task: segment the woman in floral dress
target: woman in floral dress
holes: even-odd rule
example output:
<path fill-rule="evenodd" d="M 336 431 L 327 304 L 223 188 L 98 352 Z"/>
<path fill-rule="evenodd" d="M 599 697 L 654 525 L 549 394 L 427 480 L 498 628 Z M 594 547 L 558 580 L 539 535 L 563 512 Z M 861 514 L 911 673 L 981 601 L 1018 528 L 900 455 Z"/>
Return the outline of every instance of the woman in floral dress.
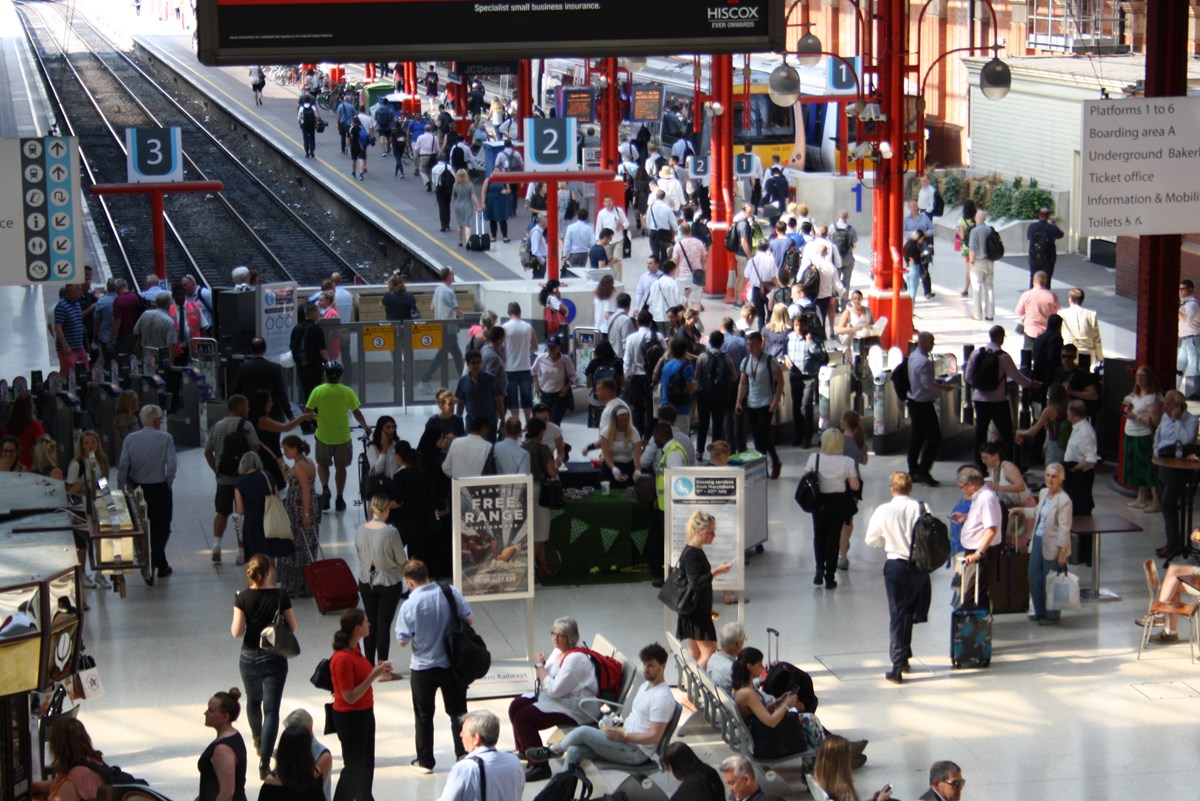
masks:
<path fill-rule="evenodd" d="M 308 457 L 310 446 L 298 436 L 291 435 L 283 439 L 281 445 L 284 457 L 293 464 L 286 472 L 287 480 L 287 494 L 285 504 L 289 517 L 293 536 L 294 552 L 292 556 L 280 557 L 277 561 L 277 571 L 279 583 L 292 597 L 306 597 L 310 595 L 305 576 L 305 568 L 315 560 L 319 543 L 319 531 L 321 516 L 319 497 L 315 490 L 315 465 Z"/>

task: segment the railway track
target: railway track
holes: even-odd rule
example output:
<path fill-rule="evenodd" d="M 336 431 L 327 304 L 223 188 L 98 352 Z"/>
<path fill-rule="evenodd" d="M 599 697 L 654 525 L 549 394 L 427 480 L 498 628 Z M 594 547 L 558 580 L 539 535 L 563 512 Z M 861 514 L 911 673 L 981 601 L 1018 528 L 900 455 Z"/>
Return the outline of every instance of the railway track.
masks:
<path fill-rule="evenodd" d="M 125 127 L 180 127 L 186 180 L 222 180 L 226 189 L 219 193 L 182 193 L 166 196 L 168 278 L 175 280 L 190 272 L 201 276 L 209 285 L 227 285 L 230 269 L 241 264 L 258 271 L 263 281 L 295 280 L 302 285 L 317 284 L 335 270 L 350 278 L 362 272 L 315 231 L 205 126 L 113 43 L 82 17 L 71 15 L 61 4 L 18 4 L 18 11 L 66 131 L 77 138 L 85 161 L 86 183 L 117 183 L 126 181 Z M 99 227 L 108 253 L 119 255 L 131 278 L 138 283 L 153 267 L 148 199 L 133 197 L 90 198 L 91 203 L 108 225 Z M 367 281 L 381 276 L 363 275 Z"/>

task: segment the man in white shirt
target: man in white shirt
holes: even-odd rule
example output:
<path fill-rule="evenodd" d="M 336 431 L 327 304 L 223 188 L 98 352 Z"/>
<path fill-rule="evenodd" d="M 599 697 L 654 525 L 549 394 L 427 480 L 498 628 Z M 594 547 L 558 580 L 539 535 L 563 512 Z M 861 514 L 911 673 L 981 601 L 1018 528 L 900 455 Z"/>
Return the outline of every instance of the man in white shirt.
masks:
<path fill-rule="evenodd" d="M 581 206 L 578 211 L 576 220 L 568 226 L 564 235 L 564 251 L 571 266 L 582 267 L 587 264 L 588 251 L 595 242 L 595 235 L 591 227 L 588 223 L 588 208 Z"/>
<path fill-rule="evenodd" d="M 496 749 L 501 725 L 496 715 L 486 710 L 474 710 L 462 716 L 460 737 L 467 754 L 452 767 L 439 801 L 520 801 L 525 787 L 525 773 L 516 754 Z"/>
<path fill-rule="evenodd" d="M 440 283 L 434 289 L 432 300 L 433 320 L 445 320 L 460 319 L 464 316 L 453 287 L 455 278 L 453 269 L 447 266 L 442 268 L 439 274 Z M 456 333 L 446 336 L 443 346 L 429 363 L 421 378 L 418 389 L 421 394 L 428 394 L 432 392 L 428 383 L 437 371 L 445 368 L 447 359 L 452 359 L 453 376 L 461 375 L 463 368 L 463 358 Z"/>
<path fill-rule="evenodd" d="M 673 241 L 678 222 L 675 212 L 667 200 L 665 191 L 660 188 L 655 193 L 646 213 L 646 225 L 653 254 L 661 264 L 668 258 L 670 245 Z"/>
<path fill-rule="evenodd" d="M 565 767 L 569 769 L 578 767 L 583 760 L 595 757 L 624 764 L 635 765 L 653 759 L 656 748 L 678 707 L 665 680 L 668 657 L 664 648 L 657 643 L 644 647 L 638 655 L 643 667 L 643 683 L 636 692 L 630 713 L 622 727 L 605 730 L 588 726 L 576 727 L 552 747 L 528 749 L 524 755 L 530 763 L 544 762 L 566 756 Z"/>
<path fill-rule="evenodd" d="M 414 155 L 418 163 L 419 174 L 425 177 L 425 188 L 427 192 L 432 191 L 432 170 L 438 149 L 437 137 L 433 134 L 433 125 L 426 123 L 423 131 L 416 139 L 414 143 Z"/>
<path fill-rule="evenodd" d="M 1067 419 L 1071 426 L 1071 432 L 1064 454 L 1064 466 L 1067 470 L 1064 488 L 1072 502 L 1073 515 L 1091 515 L 1094 507 L 1093 495 L 1094 469 L 1100 459 L 1095 431 L 1088 417 L 1087 405 L 1084 401 L 1076 399 L 1069 403 L 1067 409 Z M 1077 554 L 1081 560 L 1091 562 L 1091 538 L 1081 537 Z"/>
<path fill-rule="evenodd" d="M 611 196 L 604 196 L 602 209 L 598 212 L 593 232 L 597 240 L 601 231 L 607 229 L 613 232 L 611 242 L 605 246 L 608 264 L 613 270 L 616 278 L 619 282 L 622 277 L 621 264 L 623 249 L 623 244 L 628 226 L 628 222 L 624 210 L 615 204 Z"/>
<path fill-rule="evenodd" d="M 547 350 L 535 359 L 531 369 L 541 402 L 549 408 L 551 421 L 557 425 L 561 424 L 567 410 L 569 394 L 575 383 L 575 369 L 571 359 L 562 353 L 562 342 L 558 335 L 546 338 Z"/>
<path fill-rule="evenodd" d="M 528 422 L 533 404 L 533 394 L 531 370 L 531 353 L 537 349 L 537 338 L 532 326 L 521 318 L 522 311 L 518 302 L 510 302 L 507 309 L 510 319 L 502 325 L 506 332 L 507 354 L 506 370 L 507 378 L 507 395 L 506 400 L 510 415 L 515 419 L 518 415 L 518 409 L 523 415 L 523 421 Z"/>
<path fill-rule="evenodd" d="M 988 590 L 989 578 L 992 571 L 993 551 L 999 548 L 1003 523 L 999 499 L 995 492 L 985 482 L 982 474 L 975 467 L 964 467 L 958 471 L 957 482 L 964 498 L 972 502 L 968 513 L 952 513 L 951 518 L 961 526 L 960 542 L 965 550 L 967 564 L 977 566 L 965 572 L 961 583 L 960 596 L 964 608 L 990 609 Z M 977 581 L 978 585 L 977 603 L 975 585 Z"/>
<path fill-rule="evenodd" d="M 452 479 L 477 477 L 483 475 L 487 459 L 492 450 L 492 444 L 489 440 L 492 422 L 487 416 L 478 416 L 471 419 L 467 436 L 456 438 L 452 441 L 442 464 L 443 472 Z"/>
<path fill-rule="evenodd" d="M 1178 387 L 1188 399 L 1195 399 L 1200 393 L 1200 303 L 1194 293 L 1194 282 L 1190 279 L 1181 279 L 1179 283 L 1178 333 L 1179 343 L 1176 368 L 1183 373 Z"/>
<path fill-rule="evenodd" d="M 662 266 L 660 276 L 650 289 L 649 296 L 649 309 L 656 324 L 661 332 L 665 334 L 668 330 L 667 315 L 668 310 L 684 304 L 684 297 L 675 278 L 677 266 L 673 261 L 668 260 Z"/>
<path fill-rule="evenodd" d="M 686 201 L 682 185 L 676 176 L 675 171 L 670 165 L 663 165 L 658 174 L 658 187 L 664 194 L 664 198 L 674 212 L 678 212 Z"/>
<path fill-rule="evenodd" d="M 921 175 L 919 180 L 920 182 L 917 199 L 917 206 L 919 211 L 932 218 L 935 204 L 935 189 L 927 175 Z"/>
<path fill-rule="evenodd" d="M 627 338 L 636 328 L 636 323 L 630 313 L 632 300 L 627 292 L 620 292 L 617 297 L 616 302 L 617 310 L 609 320 L 608 340 L 613 349 L 615 355 L 620 359 L 624 359 L 624 344 Z"/>
<path fill-rule="evenodd" d="M 634 312 L 639 312 L 648 307 L 651 288 L 660 277 L 659 269 L 661 262 L 657 256 L 652 253 L 647 257 L 646 266 L 646 272 L 639 278 L 631 307 Z"/>
<path fill-rule="evenodd" d="M 642 311 L 637 314 L 638 329 L 627 336 L 624 346 L 623 359 L 623 374 L 627 383 L 625 398 L 633 414 L 632 424 L 644 438 L 648 438 L 649 427 L 652 423 L 652 404 L 650 377 L 655 365 L 645 365 L 645 341 L 652 338 L 662 339 L 656 328 L 650 311 Z"/>
<path fill-rule="evenodd" d="M 766 298 L 778 282 L 778 273 L 774 259 L 769 250 L 769 241 L 764 237 L 759 243 L 753 256 L 746 262 L 743 275 L 750 288 L 750 298 L 760 327 L 767 320 L 766 311 Z"/>
<path fill-rule="evenodd" d="M 885 549 L 886 559 L 883 574 L 889 609 L 889 651 L 892 667 L 884 678 L 895 684 L 901 684 L 912 654 L 911 649 L 912 627 L 923 593 L 929 583 L 928 574 L 912 566 L 909 561 L 912 553 L 914 527 L 921 516 L 921 505 L 911 498 L 912 478 L 908 473 L 896 471 L 890 477 L 892 500 L 876 508 L 867 527 L 865 542 L 868 547 L 881 547 Z"/>

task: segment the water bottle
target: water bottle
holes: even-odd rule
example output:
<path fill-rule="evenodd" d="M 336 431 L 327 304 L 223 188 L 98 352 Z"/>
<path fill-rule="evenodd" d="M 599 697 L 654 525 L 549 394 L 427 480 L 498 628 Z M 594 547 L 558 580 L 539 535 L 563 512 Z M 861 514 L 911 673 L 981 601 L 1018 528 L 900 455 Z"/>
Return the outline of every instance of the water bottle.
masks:
<path fill-rule="evenodd" d="M 1177 440 L 1175 447 L 1175 459 L 1183 459 L 1183 450 L 1181 442 Z"/>

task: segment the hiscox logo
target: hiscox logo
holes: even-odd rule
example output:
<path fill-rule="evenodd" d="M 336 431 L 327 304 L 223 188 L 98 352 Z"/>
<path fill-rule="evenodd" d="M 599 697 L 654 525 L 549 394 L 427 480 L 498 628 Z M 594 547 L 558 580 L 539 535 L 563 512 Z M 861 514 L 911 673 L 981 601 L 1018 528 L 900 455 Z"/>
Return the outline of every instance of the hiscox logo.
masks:
<path fill-rule="evenodd" d="M 754 6 L 746 6 L 740 5 L 740 0 L 729 0 L 725 6 L 711 6 L 707 8 L 707 17 L 714 27 L 741 27 L 754 24 L 759 18 L 760 7 Z"/>

